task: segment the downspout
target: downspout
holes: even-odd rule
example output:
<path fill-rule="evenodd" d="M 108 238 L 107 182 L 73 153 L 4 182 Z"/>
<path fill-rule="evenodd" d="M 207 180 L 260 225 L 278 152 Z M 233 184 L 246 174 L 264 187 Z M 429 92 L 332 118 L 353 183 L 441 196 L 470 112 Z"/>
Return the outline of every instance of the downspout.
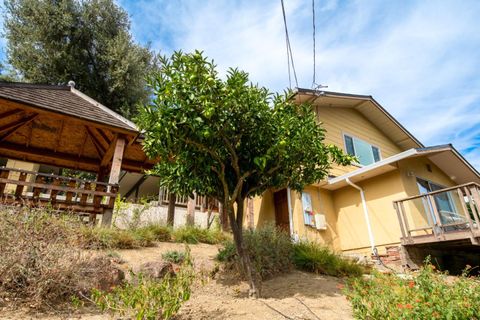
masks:
<path fill-rule="evenodd" d="M 287 203 L 288 207 L 289 221 L 290 235 L 293 239 L 293 233 L 294 235 L 293 228 L 293 215 L 291 201 L 291 190 L 288 186 L 287 191 Z"/>
<path fill-rule="evenodd" d="M 364 190 L 359 186 L 350 181 L 348 177 L 344 179 L 349 185 L 360 191 L 363 209 L 368 231 L 369 239 L 372 252 L 372 253 L 376 254 L 376 250 L 375 245 L 374 238 L 371 226 L 368 210 L 365 197 Z"/>

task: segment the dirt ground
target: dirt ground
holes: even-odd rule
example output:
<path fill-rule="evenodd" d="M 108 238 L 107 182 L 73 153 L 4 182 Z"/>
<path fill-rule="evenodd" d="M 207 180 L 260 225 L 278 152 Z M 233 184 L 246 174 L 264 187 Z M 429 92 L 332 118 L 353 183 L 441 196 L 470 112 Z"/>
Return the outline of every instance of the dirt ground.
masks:
<path fill-rule="evenodd" d="M 273 279 L 264 282 L 262 288 L 262 299 L 251 299 L 247 298 L 248 284 L 231 275 L 221 272 L 213 279 L 209 279 L 198 284 L 194 287 L 191 299 L 183 305 L 177 318 L 181 320 L 200 319 L 233 319 L 238 320 L 267 319 L 271 320 L 280 319 L 311 320 L 326 319 L 330 320 L 339 319 L 353 319 L 351 307 L 340 289 L 342 282 L 336 278 L 295 271 L 288 274 L 278 276 Z M 184 250 L 184 245 L 176 243 L 160 243 L 155 247 L 138 249 L 134 250 L 118 250 L 119 255 L 126 263 L 121 266 L 126 271 L 131 268 L 135 270 L 140 265 L 149 261 L 154 261 L 161 258 L 162 253 L 172 250 Z M 100 314 L 94 310 L 83 310 L 79 313 L 64 315 L 45 314 L 41 315 L 31 313 L 26 310 L 13 310 L 5 311 L 0 309 L 0 319 L 40 319 L 44 320 L 71 319 L 98 320 L 116 319 L 109 315 Z M 205 244 L 189 245 L 194 261 L 195 267 L 199 274 L 205 274 L 215 268 L 216 264 L 214 259 L 219 247 Z"/>

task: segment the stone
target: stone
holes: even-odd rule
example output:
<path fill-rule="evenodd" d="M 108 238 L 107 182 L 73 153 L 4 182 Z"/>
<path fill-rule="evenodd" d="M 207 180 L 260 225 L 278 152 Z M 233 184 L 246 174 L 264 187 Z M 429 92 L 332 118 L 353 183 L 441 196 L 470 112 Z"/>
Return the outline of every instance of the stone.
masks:
<path fill-rule="evenodd" d="M 136 271 L 136 273 L 140 273 L 144 275 L 153 279 L 162 279 L 168 274 L 175 275 L 174 265 L 170 262 L 163 261 L 155 261 L 147 262 L 141 265 Z"/>

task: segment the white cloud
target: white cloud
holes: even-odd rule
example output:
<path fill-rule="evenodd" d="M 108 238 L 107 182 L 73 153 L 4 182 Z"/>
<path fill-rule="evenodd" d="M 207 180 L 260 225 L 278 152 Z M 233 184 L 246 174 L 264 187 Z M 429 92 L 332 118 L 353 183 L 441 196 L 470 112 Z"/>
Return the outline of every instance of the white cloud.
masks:
<path fill-rule="evenodd" d="M 476 166 L 480 165 L 480 157 L 478 136 L 480 132 L 480 39 L 479 1 L 422 1 L 413 3 L 376 1 L 317 1 L 317 83 L 329 84 L 329 90 L 373 95 L 382 104 L 425 144 L 454 143 Z M 138 39 L 151 41 L 154 47 L 168 53 L 175 49 L 191 50 L 202 49 L 217 62 L 221 70 L 236 66 L 249 72 L 253 81 L 279 91 L 288 85 L 285 42 L 280 1 L 206 1 L 141 1 L 133 3 L 122 2 L 133 14 L 133 30 Z M 312 51 L 311 0 L 285 1 L 291 41 L 300 87 L 310 87 L 312 80 Z"/>

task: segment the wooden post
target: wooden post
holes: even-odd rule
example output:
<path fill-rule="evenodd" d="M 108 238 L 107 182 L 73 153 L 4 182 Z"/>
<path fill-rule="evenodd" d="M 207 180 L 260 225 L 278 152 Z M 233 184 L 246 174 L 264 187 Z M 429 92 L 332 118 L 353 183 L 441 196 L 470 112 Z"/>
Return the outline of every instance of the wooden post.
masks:
<path fill-rule="evenodd" d="M 436 221 L 434 228 L 438 226 L 438 231 L 437 238 L 439 238 L 441 234 L 442 236 L 443 234 L 443 230 L 441 218 L 436 204 L 435 199 L 433 195 L 429 194 L 428 197 L 429 200 L 431 204 Z"/>
<path fill-rule="evenodd" d="M 187 205 L 187 209 L 186 224 L 189 225 L 194 225 L 195 216 L 196 198 L 197 197 L 195 193 L 194 192 L 193 198 L 189 197 L 188 196 Z"/>
<path fill-rule="evenodd" d="M 24 186 L 25 185 L 22 185 L 18 184 L 15 191 L 15 197 L 17 200 L 21 198 L 23 192 Z M 26 181 L 27 174 L 23 172 L 21 172 L 18 181 L 22 182 Z"/>
<path fill-rule="evenodd" d="M 9 171 L 7 170 L 4 170 L 0 171 L 0 178 L 4 179 L 8 179 L 9 175 Z M 0 198 L 4 196 L 5 186 L 6 188 L 6 183 L 0 183 Z"/>
<path fill-rule="evenodd" d="M 399 211 L 401 210 L 397 202 L 393 202 L 393 205 L 396 212 L 400 227 L 403 239 L 407 240 L 406 236 L 405 229 L 403 221 L 401 212 Z"/>
<path fill-rule="evenodd" d="M 125 139 L 122 137 L 117 139 L 114 152 L 109 178 L 109 184 L 118 184 L 120 175 L 122 161 L 125 148 Z M 108 228 L 111 224 L 113 213 L 113 208 L 108 208 L 103 211 L 102 220 L 102 226 L 107 226 Z"/>

